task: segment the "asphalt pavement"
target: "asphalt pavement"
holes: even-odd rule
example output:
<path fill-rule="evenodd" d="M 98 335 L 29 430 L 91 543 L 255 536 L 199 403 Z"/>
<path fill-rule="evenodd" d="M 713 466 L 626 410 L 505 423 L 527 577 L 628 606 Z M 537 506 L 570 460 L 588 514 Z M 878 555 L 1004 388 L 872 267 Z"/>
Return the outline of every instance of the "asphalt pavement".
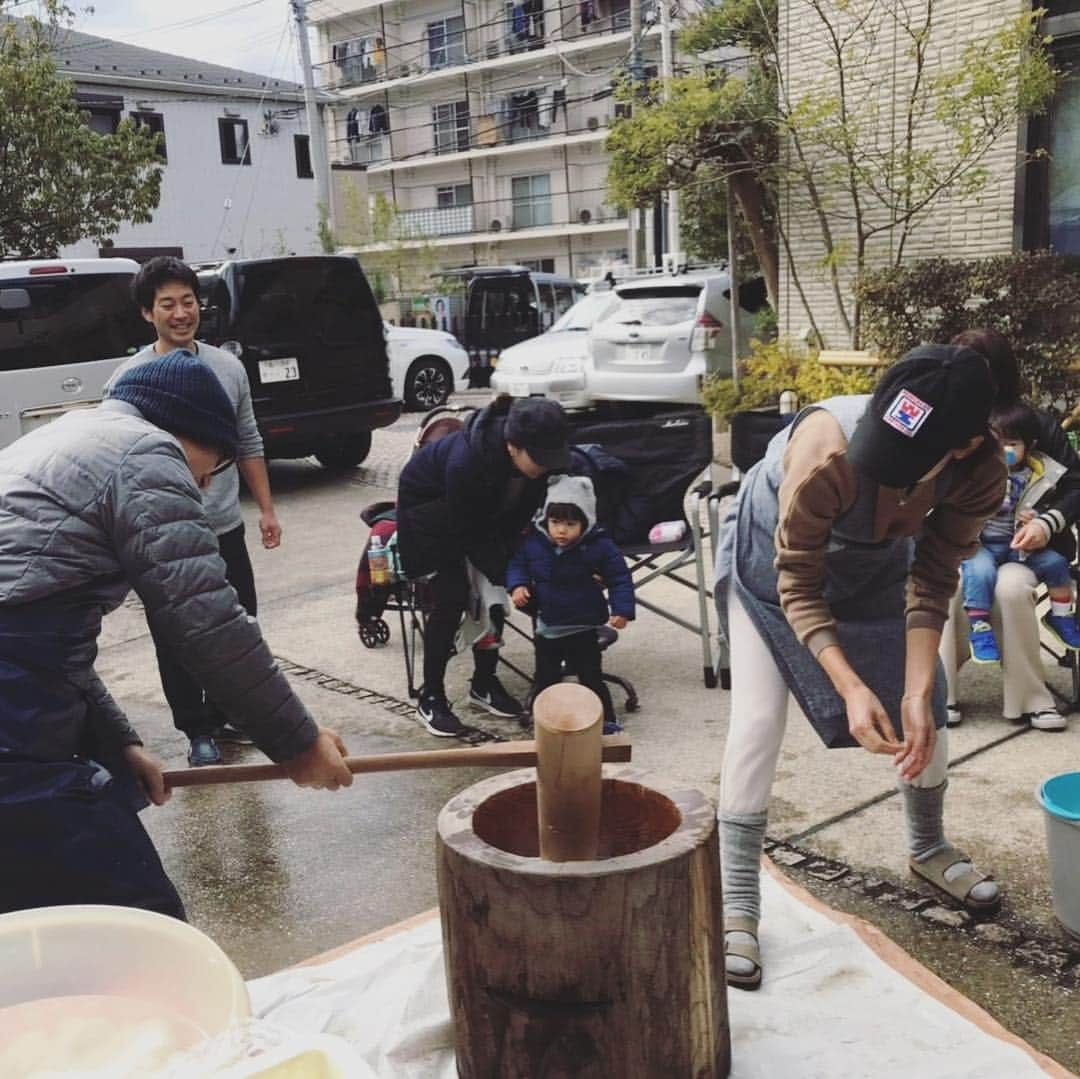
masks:
<path fill-rule="evenodd" d="M 770 847 L 779 866 L 826 901 L 867 918 L 1015 1032 L 1074 1071 L 1080 1068 L 1080 942 L 1068 937 L 1053 918 L 1043 816 L 1033 793 L 1042 778 L 1080 767 L 1080 715 L 1060 735 L 1014 728 L 1001 719 L 999 674 L 968 668 L 961 677 L 965 722 L 950 734 L 952 764 L 946 816 L 952 838 L 1005 884 L 1005 910 L 991 923 L 978 926 L 907 871 L 903 823 L 890 762 L 855 750 L 826 751 L 798 712 L 792 710 L 770 811 Z M 351 789 L 338 793 L 301 791 L 285 781 L 178 791 L 166 807 L 142 814 L 196 925 L 218 940 L 248 978 L 264 974 L 435 906 L 434 833 L 437 812 L 450 797 L 481 776 L 474 769 L 359 775 Z M 360 645 L 353 616 L 355 567 L 367 531 L 358 516 L 364 505 L 393 496 L 397 473 L 410 450 L 419 417 L 409 415 L 376 435 L 370 459 L 350 474 L 330 474 L 310 460 L 271 463 L 271 479 L 285 538 L 275 552 L 253 548 L 261 626 L 284 670 L 320 722 L 340 730 L 353 754 L 446 747 L 421 727 L 409 696 L 399 625 L 390 617 L 391 641 L 376 650 Z M 698 637 L 645 610 L 605 657 L 605 668 L 632 678 L 641 700 L 640 711 L 623 717 L 638 766 L 697 786 L 716 797 L 730 695 L 703 685 Z M 185 740 L 174 731 L 159 686 L 153 648 L 138 602 L 134 598 L 107 619 L 97 669 L 147 742 L 171 766 L 184 766 Z M 447 687 L 463 718 L 492 738 L 520 737 L 519 724 L 474 712 L 466 702 L 468 663 L 451 661 Z M 693 591 L 658 581 L 644 591 L 691 619 L 697 614 Z M 521 669 L 530 669 L 529 645 L 511 634 L 505 653 Z M 1063 692 L 1069 688 L 1068 672 L 1050 664 L 1046 676 Z M 253 747 L 226 747 L 230 761 L 261 759 Z M 525 681 L 510 671 L 503 679 L 509 690 L 523 695 Z M 244 504 L 250 537 L 257 535 L 255 506 Z"/>

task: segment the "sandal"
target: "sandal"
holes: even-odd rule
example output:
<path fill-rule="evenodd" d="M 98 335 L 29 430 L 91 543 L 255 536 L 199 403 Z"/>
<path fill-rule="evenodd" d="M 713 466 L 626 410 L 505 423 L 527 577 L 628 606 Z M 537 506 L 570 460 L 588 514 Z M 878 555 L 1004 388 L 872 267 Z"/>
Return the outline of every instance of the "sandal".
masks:
<path fill-rule="evenodd" d="M 724 947 L 725 957 L 730 956 L 747 960 L 753 964 L 753 968 L 748 974 L 734 973 L 729 969 L 725 970 L 727 985 L 746 990 L 755 990 L 760 987 L 762 979 L 761 954 L 757 938 L 758 920 L 742 915 L 726 916 L 724 921 L 725 939 Z M 734 931 L 749 934 L 753 939 L 753 943 L 733 942 L 729 937 Z"/>
<path fill-rule="evenodd" d="M 924 861 L 908 860 L 911 871 L 951 898 L 957 901 L 973 916 L 985 916 L 995 914 L 1000 907 L 1002 898 L 1000 889 L 990 900 L 980 900 L 970 895 L 978 884 L 993 879 L 973 868 L 970 857 L 952 845 L 947 846 Z M 959 863 L 968 863 L 970 868 L 950 881 L 945 880 L 945 871 Z"/>

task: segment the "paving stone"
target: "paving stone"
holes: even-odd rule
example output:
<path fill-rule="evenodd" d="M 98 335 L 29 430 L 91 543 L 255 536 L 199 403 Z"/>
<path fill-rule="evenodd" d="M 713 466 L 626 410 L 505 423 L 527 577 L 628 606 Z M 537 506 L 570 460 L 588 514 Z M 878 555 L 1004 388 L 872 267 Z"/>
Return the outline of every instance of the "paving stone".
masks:
<path fill-rule="evenodd" d="M 916 896 L 906 895 L 899 901 L 899 906 L 908 912 L 919 913 L 936 904 L 932 899 L 922 896 Z"/>
<path fill-rule="evenodd" d="M 1016 931 L 1002 925 L 991 922 L 975 924 L 974 933 L 979 939 L 992 944 L 1013 948 L 1020 939 L 1020 934 Z"/>
<path fill-rule="evenodd" d="M 871 897 L 881 897 L 887 894 L 895 894 L 896 888 L 888 882 L 876 877 L 866 877 L 863 886 L 863 893 Z"/>
<path fill-rule="evenodd" d="M 784 847 L 777 847 L 771 852 L 770 857 L 775 863 L 792 868 L 802 866 L 809 861 L 808 856 L 792 849 Z"/>
<path fill-rule="evenodd" d="M 863 886 L 866 879 L 860 875 L 849 872 L 840 882 L 843 887 L 854 890 Z"/>
<path fill-rule="evenodd" d="M 965 911 L 951 910 L 941 906 L 934 904 L 919 911 L 919 916 L 930 922 L 947 928 L 964 929 L 971 925 L 972 920 L 970 915 Z"/>
<path fill-rule="evenodd" d="M 1052 948 L 1039 941 L 1028 941 L 1018 946 L 1013 954 L 1039 968 L 1060 973 L 1066 969 L 1073 959 L 1068 952 Z"/>
<path fill-rule="evenodd" d="M 806 868 L 808 873 L 820 880 L 830 882 L 838 880 L 848 874 L 849 871 L 847 867 L 828 861 L 817 860 L 812 862 Z"/>

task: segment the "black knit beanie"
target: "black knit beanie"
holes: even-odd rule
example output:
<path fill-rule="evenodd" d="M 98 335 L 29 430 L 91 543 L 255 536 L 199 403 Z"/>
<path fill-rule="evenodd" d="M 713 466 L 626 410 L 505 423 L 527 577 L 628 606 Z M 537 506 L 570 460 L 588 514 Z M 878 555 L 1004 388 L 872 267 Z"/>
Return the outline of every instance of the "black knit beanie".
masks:
<path fill-rule="evenodd" d="M 185 350 L 177 349 L 157 358 L 135 365 L 120 376 L 110 390 L 109 397 L 129 402 L 151 423 L 172 434 L 185 437 L 204 446 L 216 448 L 226 457 L 235 457 L 238 438 L 235 411 L 219 379 L 207 365 Z"/>
<path fill-rule="evenodd" d="M 861 473 L 886 487 L 903 488 L 912 486 L 952 450 L 962 448 L 976 435 L 988 435 L 988 420 L 997 389 L 984 356 L 965 347 L 927 345 L 913 349 L 883 373 L 871 401 L 851 437 L 846 454 L 848 461 Z"/>

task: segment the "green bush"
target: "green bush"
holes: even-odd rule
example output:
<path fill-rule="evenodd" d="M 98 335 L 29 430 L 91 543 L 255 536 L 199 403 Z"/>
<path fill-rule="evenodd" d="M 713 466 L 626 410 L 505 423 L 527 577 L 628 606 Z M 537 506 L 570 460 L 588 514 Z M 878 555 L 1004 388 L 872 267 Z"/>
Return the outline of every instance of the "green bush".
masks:
<path fill-rule="evenodd" d="M 1080 399 L 1080 381 L 1067 370 L 1080 356 L 1080 275 L 1075 272 L 1074 261 L 1045 250 L 967 261 L 939 258 L 865 273 L 856 284 L 856 293 L 862 305 L 862 338 L 869 347 L 892 360 L 923 342 L 946 342 L 965 329 L 984 326 L 998 330 L 1011 342 L 1034 400 L 1046 407 L 1054 403 L 1068 410 Z"/>
<path fill-rule="evenodd" d="M 872 392 L 879 372 L 873 369 L 831 367 L 818 362 L 816 351 L 807 351 L 787 337 L 767 342 L 751 340 L 751 355 L 740 362 L 740 386 L 737 394 L 732 379 L 710 376 L 705 380 L 702 391 L 703 404 L 709 413 L 726 423 L 734 412 L 777 405 L 782 391 L 794 390 L 800 406 L 835 396 Z"/>

